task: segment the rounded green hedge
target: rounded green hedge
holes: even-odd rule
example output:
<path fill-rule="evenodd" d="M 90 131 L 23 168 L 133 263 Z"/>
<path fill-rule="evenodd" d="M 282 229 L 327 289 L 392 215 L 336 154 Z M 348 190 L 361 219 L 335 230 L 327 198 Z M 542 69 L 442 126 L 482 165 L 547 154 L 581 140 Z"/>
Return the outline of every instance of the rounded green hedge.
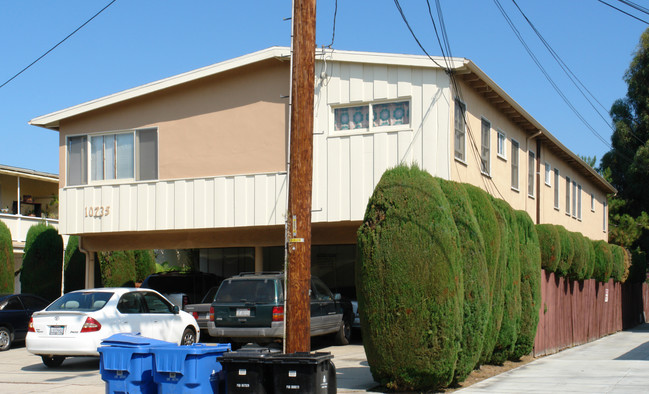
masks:
<path fill-rule="evenodd" d="M 613 256 L 607 242 L 600 240 L 594 242 L 594 248 L 595 252 L 594 256 L 595 266 L 593 273 L 593 278 L 600 282 L 608 282 L 611 276 L 613 265 Z"/>
<path fill-rule="evenodd" d="M 64 292 L 68 292 L 85 288 L 85 279 L 86 257 L 79 249 L 79 236 L 71 236 L 66 247 L 64 258 L 65 271 L 64 272 Z"/>
<path fill-rule="evenodd" d="M 499 365 L 512 357 L 521 323 L 521 297 L 520 280 L 521 276 L 520 255 L 520 245 L 518 225 L 514 211 L 509 204 L 503 200 L 492 198 L 493 204 L 502 227 L 503 242 L 506 247 L 502 249 L 505 262 L 504 312 L 497 342 L 491 357 L 491 363 Z"/>
<path fill-rule="evenodd" d="M 594 274 L 596 261 L 595 254 L 595 243 L 588 238 L 584 237 L 585 246 L 587 258 L 587 264 L 585 268 L 585 272 L 584 279 L 594 279 Z"/>
<path fill-rule="evenodd" d="M 625 275 L 626 268 L 625 265 L 625 255 L 624 248 L 618 245 L 610 244 L 609 246 L 613 258 L 613 262 L 611 276 L 616 282 L 623 282 Z"/>
<path fill-rule="evenodd" d="M 556 272 L 561 258 L 561 242 L 558 231 L 556 226 L 551 224 L 539 224 L 535 226 L 539 240 L 541 255 L 541 260 L 542 268 L 550 272 Z"/>
<path fill-rule="evenodd" d="M 38 295 L 49 300 L 57 299 L 61 294 L 62 261 L 63 257 L 63 240 L 54 227 L 43 224 L 38 224 L 29 228 L 26 238 L 25 250 L 20 278 L 21 284 L 21 291 L 25 293 L 30 293 Z"/>
<path fill-rule="evenodd" d="M 490 306 L 488 313 L 482 353 L 480 357 L 479 363 L 483 364 L 489 361 L 495 348 L 503 318 L 504 306 L 505 268 L 503 264 L 505 260 L 501 258 L 502 230 L 488 194 L 477 187 L 467 184 L 462 184 L 466 191 L 484 240 L 486 262 L 489 276 L 488 288 L 489 292 Z"/>
<path fill-rule="evenodd" d="M 586 278 L 585 276 L 587 267 L 588 250 L 584 242 L 585 238 L 581 233 L 573 232 L 568 232 L 568 233 L 572 240 L 573 250 L 573 256 L 572 263 L 569 268 L 567 273 L 567 277 L 573 280 L 582 280 Z"/>
<path fill-rule="evenodd" d="M 482 351 L 485 331 L 490 303 L 488 287 L 484 285 L 490 280 L 486 262 L 484 240 L 465 188 L 459 183 L 439 179 L 440 185 L 450 205 L 451 212 L 459 235 L 460 259 L 463 273 L 464 294 L 462 335 L 461 346 L 455 371 L 455 382 L 462 382 L 477 365 Z"/>
<path fill-rule="evenodd" d="M 134 286 L 136 276 L 134 251 L 109 251 L 107 252 L 98 252 L 97 255 L 98 256 L 101 270 L 101 279 L 103 287 L 130 287 Z"/>
<path fill-rule="evenodd" d="M 561 276 L 567 276 L 570 271 L 571 273 L 571 266 L 573 262 L 574 254 L 574 247 L 572 238 L 569 231 L 562 226 L 557 225 L 556 228 L 559 234 L 559 238 L 561 245 L 561 253 L 559 263 L 555 272 Z"/>
<path fill-rule="evenodd" d="M 7 294 L 14 294 L 14 260 L 12 240 L 10 230 L 4 222 L 0 221 L 0 293 Z"/>
<path fill-rule="evenodd" d="M 516 344 L 510 359 L 517 360 L 526 355 L 530 354 L 533 350 L 535 337 L 539 320 L 539 311 L 541 303 L 541 254 L 539 240 L 535 226 L 529 215 L 524 211 L 515 211 L 519 232 L 520 248 L 521 278 L 520 283 L 521 305 L 521 320 L 520 329 L 517 336 Z"/>
<path fill-rule="evenodd" d="M 136 276 L 135 279 L 136 282 L 142 282 L 145 278 L 151 274 L 156 272 L 155 257 L 153 250 L 134 250 L 134 259 Z"/>
<path fill-rule="evenodd" d="M 462 270 L 459 263 L 458 232 L 451 215 L 449 205 L 437 181 L 429 174 L 415 167 L 399 166 L 384 173 L 369 200 L 363 223 L 358 231 L 358 260 L 356 266 L 356 282 L 364 347 L 373 378 L 393 390 L 417 390 L 447 386 L 452 381 L 462 336 L 462 310 L 463 297 Z"/>

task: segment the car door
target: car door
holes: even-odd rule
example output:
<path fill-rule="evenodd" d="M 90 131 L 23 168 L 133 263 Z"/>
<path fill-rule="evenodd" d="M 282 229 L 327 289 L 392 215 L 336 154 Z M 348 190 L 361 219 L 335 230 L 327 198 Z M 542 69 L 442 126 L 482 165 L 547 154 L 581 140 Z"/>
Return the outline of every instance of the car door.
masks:
<path fill-rule="evenodd" d="M 0 306 L 1 314 L 0 314 L 2 322 L 7 324 L 11 327 L 13 327 L 14 333 L 14 340 L 21 340 L 25 338 L 30 315 L 24 307 L 18 296 L 13 295 L 7 298 Z"/>
<path fill-rule="evenodd" d="M 180 315 L 173 312 L 173 305 L 157 293 L 145 291 L 147 292 L 141 292 L 146 309 L 143 319 L 142 334 L 147 337 L 178 343 L 180 340 L 184 329 Z"/>
<path fill-rule="evenodd" d="M 321 333 L 334 332 L 339 329 L 342 318 L 342 314 L 337 310 L 335 301 L 333 295 L 327 286 L 318 278 L 313 277 L 312 280 L 312 286 L 316 295 L 318 305 L 320 309 L 318 327 Z"/>
<path fill-rule="evenodd" d="M 19 340 L 24 339 L 28 325 L 29 319 L 34 312 L 42 310 L 49 304 L 49 302 L 41 298 L 29 295 L 19 295 L 20 300 L 21 300 L 25 310 L 24 327 L 25 332 L 20 333 L 20 337 L 17 331 L 15 334 L 15 340 Z"/>
<path fill-rule="evenodd" d="M 145 309 L 143 300 L 139 291 L 124 293 L 120 298 L 117 305 L 117 309 L 119 313 L 119 317 L 118 324 L 120 332 L 129 333 L 140 333 L 146 336 L 144 330 L 146 326 L 145 321 Z"/>

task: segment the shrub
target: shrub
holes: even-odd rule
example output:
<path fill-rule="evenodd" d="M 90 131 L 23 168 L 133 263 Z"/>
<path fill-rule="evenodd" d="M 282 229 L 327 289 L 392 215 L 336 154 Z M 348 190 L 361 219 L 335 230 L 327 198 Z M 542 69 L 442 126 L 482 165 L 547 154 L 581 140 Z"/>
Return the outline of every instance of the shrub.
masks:
<path fill-rule="evenodd" d="M 458 233 L 450 213 L 450 208 L 438 182 L 427 173 L 415 167 L 399 166 L 384 173 L 369 200 L 363 223 L 358 231 L 358 261 L 356 265 L 356 282 L 364 346 L 371 372 L 376 381 L 395 390 L 416 390 L 448 385 L 452 381 L 461 338 L 463 289 L 461 269 L 458 260 Z"/>
<path fill-rule="evenodd" d="M 588 251 L 585 246 L 584 240 L 585 238 L 581 233 L 575 232 L 567 232 L 572 239 L 573 251 L 573 256 L 572 263 L 569 268 L 567 273 L 567 277 L 573 280 L 581 280 L 585 279 L 587 263 L 586 259 Z"/>
<path fill-rule="evenodd" d="M 488 288 L 485 284 L 489 279 L 485 254 L 484 241 L 465 188 L 459 183 L 443 180 L 439 180 L 442 189 L 449 203 L 455 224 L 459 234 L 460 262 L 463 274 L 464 294 L 462 335 L 461 346 L 455 371 L 455 381 L 459 382 L 465 379 L 478 363 L 482 351 L 483 341 L 490 304 Z"/>
<path fill-rule="evenodd" d="M 156 272 L 156 268 L 155 257 L 153 250 L 134 250 L 135 270 L 136 274 L 135 281 L 138 282 L 142 282 L 145 278 L 151 274 Z"/>
<path fill-rule="evenodd" d="M 551 272 L 556 272 L 561 256 L 561 243 L 557 227 L 551 224 L 537 224 L 536 228 L 540 246 L 541 256 L 541 265 L 544 270 Z"/>
<path fill-rule="evenodd" d="M 609 244 L 609 248 L 611 252 L 613 259 L 613 263 L 612 267 L 611 276 L 616 282 L 622 282 L 625 275 L 626 268 L 625 265 L 625 253 L 624 248 L 618 245 Z"/>
<path fill-rule="evenodd" d="M 529 215 L 524 211 L 515 211 L 518 226 L 520 245 L 521 278 L 520 283 L 521 305 L 521 323 L 513 353 L 510 358 L 516 360 L 532 352 L 539 319 L 539 311 L 541 303 L 541 255 L 538 236 L 533 222 Z"/>
<path fill-rule="evenodd" d="M 497 217 L 501 217 L 503 232 L 503 242 L 506 247 L 502 249 L 506 268 L 504 291 L 504 312 L 499 334 L 491 359 L 492 363 L 500 365 L 513 355 L 514 348 L 520 328 L 521 320 L 521 299 L 520 280 L 521 276 L 520 257 L 519 233 L 517 221 L 513 210 L 509 204 L 503 200 L 492 198 Z"/>
<path fill-rule="evenodd" d="M 504 287 L 505 267 L 501 264 L 505 262 L 501 257 L 501 229 L 493 207 L 487 193 L 473 185 L 463 184 L 469 198 L 474 213 L 483 236 L 486 260 L 489 277 L 488 285 L 490 305 L 482 352 L 479 363 L 485 363 L 490 360 L 497 341 L 503 317 Z"/>
<path fill-rule="evenodd" d="M 561 254 L 558 266 L 556 272 L 561 276 L 566 277 L 571 270 L 571 266 L 573 262 L 574 252 L 574 247 L 571 235 L 563 226 L 555 226 L 558 232 L 561 245 Z"/>
<path fill-rule="evenodd" d="M 107 252 L 97 252 L 101 269 L 101 275 L 102 285 L 106 287 L 129 287 L 134 286 L 136 276 L 135 267 L 135 259 L 133 251 L 111 251 Z"/>
<path fill-rule="evenodd" d="M 14 293 L 14 260 L 12 239 L 10 231 L 4 222 L 0 221 L 0 293 L 10 294 Z"/>
<path fill-rule="evenodd" d="M 64 275 L 64 292 L 68 292 L 85 288 L 85 279 L 86 257 L 79 249 L 79 236 L 71 236 L 66 247 L 64 258 L 64 264 L 65 268 Z"/>
<path fill-rule="evenodd" d="M 588 238 L 584 237 L 584 247 L 586 251 L 587 258 L 587 265 L 586 263 L 584 278 L 587 279 L 594 279 L 595 263 L 595 253 L 594 242 Z"/>
<path fill-rule="evenodd" d="M 20 278 L 21 284 L 21 291 L 27 293 L 32 293 L 52 301 L 61 295 L 61 284 L 63 249 L 63 240 L 54 227 L 43 224 L 38 224 L 29 228 L 26 238 L 25 249 L 21 274 Z"/>
<path fill-rule="evenodd" d="M 595 268 L 593 274 L 593 278 L 600 282 L 607 282 L 610 278 L 612 270 L 613 262 L 613 256 L 610 250 L 609 245 L 607 242 L 600 240 L 594 242 L 595 258 Z"/>

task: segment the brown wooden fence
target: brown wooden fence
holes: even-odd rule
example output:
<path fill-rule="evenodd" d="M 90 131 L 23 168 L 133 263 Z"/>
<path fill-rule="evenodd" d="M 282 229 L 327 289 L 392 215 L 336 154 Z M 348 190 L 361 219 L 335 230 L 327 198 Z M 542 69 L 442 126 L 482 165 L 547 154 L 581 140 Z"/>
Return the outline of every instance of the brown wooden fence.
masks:
<path fill-rule="evenodd" d="M 535 340 L 534 355 L 538 356 L 554 353 L 566 348 L 585 343 L 636 325 L 644 321 L 644 316 L 649 316 L 649 287 L 646 283 L 640 284 L 620 284 L 611 280 L 607 283 L 600 283 L 593 279 L 580 282 L 568 280 L 543 270 L 541 274 L 541 285 L 542 301 L 539 313 L 540 317 Z"/>

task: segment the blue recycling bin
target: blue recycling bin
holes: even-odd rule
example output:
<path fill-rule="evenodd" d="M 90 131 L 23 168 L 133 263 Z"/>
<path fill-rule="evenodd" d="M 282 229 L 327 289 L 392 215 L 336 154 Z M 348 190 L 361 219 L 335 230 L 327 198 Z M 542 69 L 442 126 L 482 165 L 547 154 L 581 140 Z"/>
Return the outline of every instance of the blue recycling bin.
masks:
<path fill-rule="evenodd" d="M 120 394 L 125 393 L 157 393 L 157 386 L 153 379 L 153 356 L 150 351 L 152 346 L 164 347 L 177 346 L 177 344 L 145 337 L 138 334 L 123 333 L 114 335 L 102 341 L 101 346 L 97 349 L 100 354 L 100 371 L 101 377 L 106 383 L 106 393 Z"/>
<path fill-rule="evenodd" d="M 230 350 L 232 346 L 228 343 L 215 345 L 195 344 L 189 346 L 161 347 L 152 347 L 150 351 L 154 354 L 153 380 L 158 386 L 158 392 L 162 394 L 185 393 L 225 393 L 225 374 L 217 358 Z"/>

